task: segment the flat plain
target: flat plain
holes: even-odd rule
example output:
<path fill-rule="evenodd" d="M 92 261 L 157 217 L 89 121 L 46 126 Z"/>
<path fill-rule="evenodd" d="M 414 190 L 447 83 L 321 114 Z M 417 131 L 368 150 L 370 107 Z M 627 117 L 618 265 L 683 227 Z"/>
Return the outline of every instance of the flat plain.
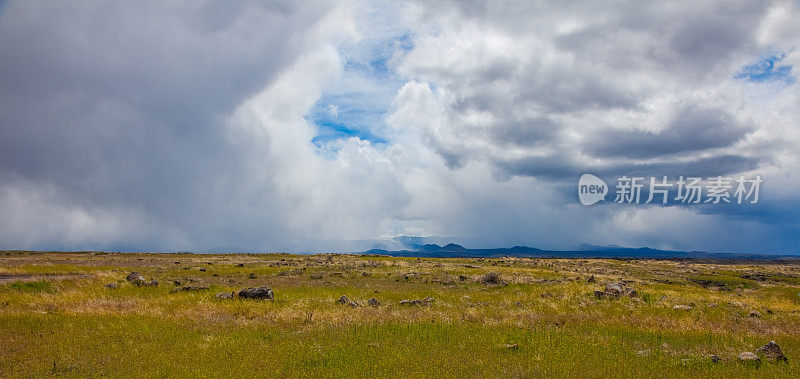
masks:
<path fill-rule="evenodd" d="M 66 252 L 8 252 L 0 252 L 0 377 L 37 377 L 55 375 L 71 377 L 121 376 L 166 377 L 432 377 L 800 377 L 800 260 L 754 261 L 472 258 L 402 258 L 368 255 L 215 254 Z M 266 286 L 273 290 L 273 300 L 244 299 L 237 296 L 239 289 Z M 757 353 L 758 348 L 775 340 L 788 362 Z M 759 361 L 740 362 L 742 351 L 760 354 Z M 144 282 L 126 280 L 132 272 L 142 275 Z"/>

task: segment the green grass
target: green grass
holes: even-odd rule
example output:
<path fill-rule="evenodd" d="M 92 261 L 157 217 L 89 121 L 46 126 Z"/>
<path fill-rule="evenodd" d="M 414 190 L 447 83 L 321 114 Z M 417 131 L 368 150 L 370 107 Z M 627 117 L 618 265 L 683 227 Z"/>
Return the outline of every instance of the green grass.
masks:
<path fill-rule="evenodd" d="M 31 293 L 48 292 L 52 290 L 52 286 L 51 283 L 45 280 L 38 280 L 40 281 L 19 282 L 15 282 L 10 284 L 11 288 L 17 291 Z"/>
<path fill-rule="evenodd" d="M 739 364 L 718 351 L 741 345 L 755 346 L 761 341 L 741 336 L 721 336 L 711 333 L 684 333 L 666 330 L 644 330 L 622 326 L 600 328 L 590 325 L 525 327 L 455 323 L 380 323 L 322 328 L 289 328 L 279 325 L 262 325 L 242 327 L 193 325 L 185 322 L 138 316 L 113 317 L 109 316 L 74 317 L 56 314 L 31 317 L 0 316 L 7 344 L 0 365 L 1 371 L 12 376 L 42 376 L 54 373 L 69 376 L 125 376 L 134 366 L 138 375 L 145 377 L 188 376 L 242 376 L 387 377 L 399 374 L 412 377 L 456 376 L 605 377 L 743 376 L 790 377 L 800 373 L 796 358 L 789 365 L 769 363 L 758 367 Z M 702 356 L 707 353 L 721 354 L 729 362 L 715 365 Z M 786 350 L 800 349 L 796 343 L 784 343 Z M 29 340 L 38 340 L 38 344 L 24 344 Z M 517 345 L 516 349 L 507 348 L 508 343 Z"/>

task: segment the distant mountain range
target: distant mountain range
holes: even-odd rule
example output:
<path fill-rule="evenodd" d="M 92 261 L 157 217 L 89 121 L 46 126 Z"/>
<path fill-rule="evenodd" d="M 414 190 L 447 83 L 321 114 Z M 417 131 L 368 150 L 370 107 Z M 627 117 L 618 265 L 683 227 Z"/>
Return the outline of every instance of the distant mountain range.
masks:
<path fill-rule="evenodd" d="M 787 259 L 800 259 L 800 256 L 728 253 L 712 253 L 700 251 L 683 251 L 654 249 L 649 247 L 635 248 L 627 248 L 614 245 L 607 246 L 582 245 L 576 250 L 544 250 L 532 247 L 522 246 L 516 246 L 509 248 L 479 249 L 469 249 L 454 243 L 450 243 L 443 246 L 427 243 L 429 244 L 409 244 L 412 249 L 402 250 L 370 249 L 362 253 L 402 257 L 434 257 L 438 258 L 453 257 L 487 258 L 498 257 L 547 258 L 658 258 L 662 259 L 671 258 L 714 259 L 747 259 L 764 260 Z"/>

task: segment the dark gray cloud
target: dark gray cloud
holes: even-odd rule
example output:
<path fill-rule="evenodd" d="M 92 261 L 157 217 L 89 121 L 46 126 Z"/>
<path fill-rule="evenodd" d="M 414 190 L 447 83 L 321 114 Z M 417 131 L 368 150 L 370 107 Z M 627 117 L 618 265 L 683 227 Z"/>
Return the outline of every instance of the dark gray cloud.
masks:
<path fill-rule="evenodd" d="M 745 137 L 747 132 L 754 130 L 753 125 L 744 125 L 723 109 L 713 108 L 702 108 L 696 105 L 690 105 L 677 108 L 662 132 L 652 132 L 637 130 L 626 131 L 617 129 L 607 129 L 596 132 L 588 136 L 586 150 L 597 157 L 648 159 L 669 155 L 674 155 L 731 146 Z"/>
<path fill-rule="evenodd" d="M 243 169 L 250 153 L 237 150 L 227 139 L 225 121 L 239 104 L 269 84 L 281 70 L 299 54 L 304 32 L 326 15 L 325 4 L 274 2 L 267 4 L 244 1 L 229 2 L 223 8 L 213 2 L 174 7 L 147 1 L 124 6 L 103 2 L 50 3 L 34 2 L 8 2 L 0 21 L 0 107 L 0 171 L 5 185 L 22 181 L 56 189 L 57 203 L 90 209 L 125 208 L 139 209 L 157 222 L 177 228 L 192 239 L 210 231 L 220 234 L 204 242 L 233 239 L 236 234 L 248 234 L 247 211 L 228 209 L 226 197 L 237 195 L 233 183 L 245 181 L 248 175 Z M 259 221 L 267 235 L 280 231 L 279 222 Z M 223 225 L 237 225 L 238 230 Z"/>

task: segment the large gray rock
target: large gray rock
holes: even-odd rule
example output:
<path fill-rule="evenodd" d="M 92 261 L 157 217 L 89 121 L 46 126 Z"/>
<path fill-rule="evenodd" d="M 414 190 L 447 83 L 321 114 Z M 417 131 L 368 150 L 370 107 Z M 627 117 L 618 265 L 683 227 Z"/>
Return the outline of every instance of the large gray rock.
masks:
<path fill-rule="evenodd" d="M 605 292 L 613 295 L 617 295 L 617 296 L 621 295 L 625 292 L 625 288 L 624 284 L 620 283 L 609 283 L 611 284 L 607 284 L 605 288 Z"/>
<path fill-rule="evenodd" d="M 770 341 L 770 342 L 756 350 L 756 353 L 762 355 L 767 359 L 778 361 L 787 362 L 788 364 L 788 358 L 784 354 L 780 346 L 774 341 Z"/>
<path fill-rule="evenodd" d="M 239 298 L 248 299 L 258 299 L 262 300 L 267 299 L 274 300 L 274 294 L 272 290 L 267 286 L 262 286 L 260 287 L 253 287 L 249 288 L 241 289 L 238 293 Z"/>

